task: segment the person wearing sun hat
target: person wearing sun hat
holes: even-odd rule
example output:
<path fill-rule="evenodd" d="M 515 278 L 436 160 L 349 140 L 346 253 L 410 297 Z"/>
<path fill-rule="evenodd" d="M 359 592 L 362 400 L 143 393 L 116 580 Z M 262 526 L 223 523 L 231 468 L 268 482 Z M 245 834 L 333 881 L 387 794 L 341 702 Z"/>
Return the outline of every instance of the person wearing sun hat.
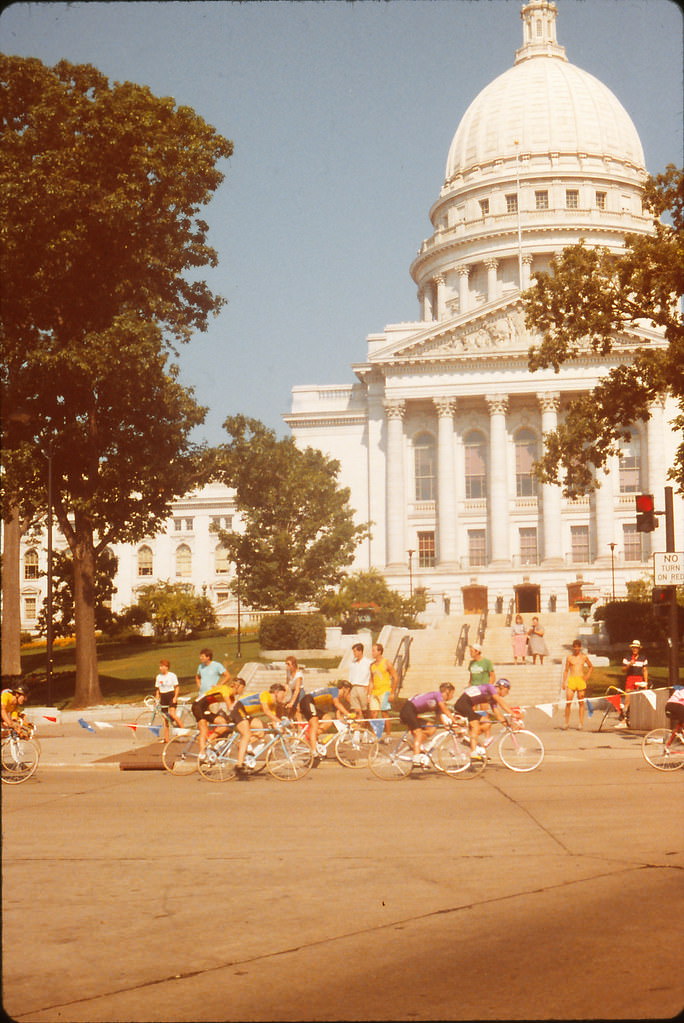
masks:
<path fill-rule="evenodd" d="M 623 659 L 623 665 L 625 672 L 625 694 L 624 705 L 620 713 L 620 718 L 615 728 L 629 728 L 629 712 L 631 693 L 648 687 L 648 663 L 641 650 L 641 644 L 639 640 L 634 640 L 630 645 L 630 656 Z"/>
<path fill-rule="evenodd" d="M 495 680 L 495 672 L 493 663 L 487 658 L 482 656 L 482 647 L 480 643 L 476 641 L 469 645 L 470 657 L 470 661 L 468 665 L 468 670 L 470 678 L 470 685 L 494 684 Z"/>

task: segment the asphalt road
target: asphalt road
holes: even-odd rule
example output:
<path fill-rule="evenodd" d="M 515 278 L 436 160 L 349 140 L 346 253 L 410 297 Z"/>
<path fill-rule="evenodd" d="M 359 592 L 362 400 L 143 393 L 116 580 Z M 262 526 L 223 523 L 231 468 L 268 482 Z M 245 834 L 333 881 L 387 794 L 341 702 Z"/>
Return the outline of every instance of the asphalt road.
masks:
<path fill-rule="evenodd" d="M 330 1020 L 669 1019 L 684 1007 L 681 947 L 684 885 L 684 771 L 662 776 L 641 759 L 637 741 L 570 740 L 564 732 L 538 771 L 521 776 L 492 763 L 481 778 L 461 782 L 427 773 L 394 784 L 326 762 L 299 783 L 282 784 L 266 776 L 222 785 L 155 772 L 47 768 L 19 787 L 3 786 L 4 1008 L 18 1021 L 133 1021 Z"/>

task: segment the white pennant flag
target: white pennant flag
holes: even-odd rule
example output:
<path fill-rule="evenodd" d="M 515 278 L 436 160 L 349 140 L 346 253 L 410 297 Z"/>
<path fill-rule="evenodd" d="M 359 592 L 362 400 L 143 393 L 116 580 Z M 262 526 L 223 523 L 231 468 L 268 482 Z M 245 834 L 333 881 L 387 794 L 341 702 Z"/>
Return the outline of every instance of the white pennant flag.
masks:
<path fill-rule="evenodd" d="M 94 722 L 93 722 L 96 726 L 103 729 L 107 728 L 111 728 L 115 727 L 111 723 L 107 722 L 96 721 Z"/>
<path fill-rule="evenodd" d="M 656 709 L 656 696 L 654 692 L 647 690 L 641 690 L 642 693 L 646 698 L 650 705 L 652 709 Z"/>
<path fill-rule="evenodd" d="M 554 704 L 550 703 L 548 704 L 536 705 L 536 709 L 539 709 L 549 717 L 552 717 Z"/>

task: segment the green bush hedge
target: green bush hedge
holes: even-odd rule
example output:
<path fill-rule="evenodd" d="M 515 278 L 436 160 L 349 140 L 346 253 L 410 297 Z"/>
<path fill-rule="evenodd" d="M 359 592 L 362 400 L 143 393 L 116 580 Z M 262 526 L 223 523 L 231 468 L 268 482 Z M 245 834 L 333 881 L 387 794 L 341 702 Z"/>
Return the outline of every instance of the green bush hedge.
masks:
<path fill-rule="evenodd" d="M 259 644 L 262 649 L 276 650 L 323 649 L 325 645 L 325 617 L 319 613 L 313 614 L 284 615 L 269 615 L 262 619 L 259 632 Z"/>
<path fill-rule="evenodd" d="M 594 612 L 594 619 L 605 621 L 611 643 L 624 643 L 627 647 L 632 640 L 639 639 L 642 644 L 657 644 L 662 641 L 668 626 L 667 619 L 655 615 L 651 604 L 637 601 L 614 601 L 597 608 Z M 684 608 L 680 605 L 678 609 L 679 621 L 679 631 L 681 636 L 684 623 Z"/>

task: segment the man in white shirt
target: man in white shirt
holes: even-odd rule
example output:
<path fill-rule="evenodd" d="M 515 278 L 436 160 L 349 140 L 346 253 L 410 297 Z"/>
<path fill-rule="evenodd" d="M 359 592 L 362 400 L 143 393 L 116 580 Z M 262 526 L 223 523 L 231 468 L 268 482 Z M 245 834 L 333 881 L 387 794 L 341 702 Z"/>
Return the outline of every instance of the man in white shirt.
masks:
<path fill-rule="evenodd" d="M 372 660 L 364 655 L 364 647 L 362 643 L 357 643 L 352 646 L 352 653 L 353 659 L 349 668 L 349 681 L 352 687 L 350 697 L 350 708 L 363 718 L 369 718 L 369 700 L 372 689 L 371 670 Z"/>

